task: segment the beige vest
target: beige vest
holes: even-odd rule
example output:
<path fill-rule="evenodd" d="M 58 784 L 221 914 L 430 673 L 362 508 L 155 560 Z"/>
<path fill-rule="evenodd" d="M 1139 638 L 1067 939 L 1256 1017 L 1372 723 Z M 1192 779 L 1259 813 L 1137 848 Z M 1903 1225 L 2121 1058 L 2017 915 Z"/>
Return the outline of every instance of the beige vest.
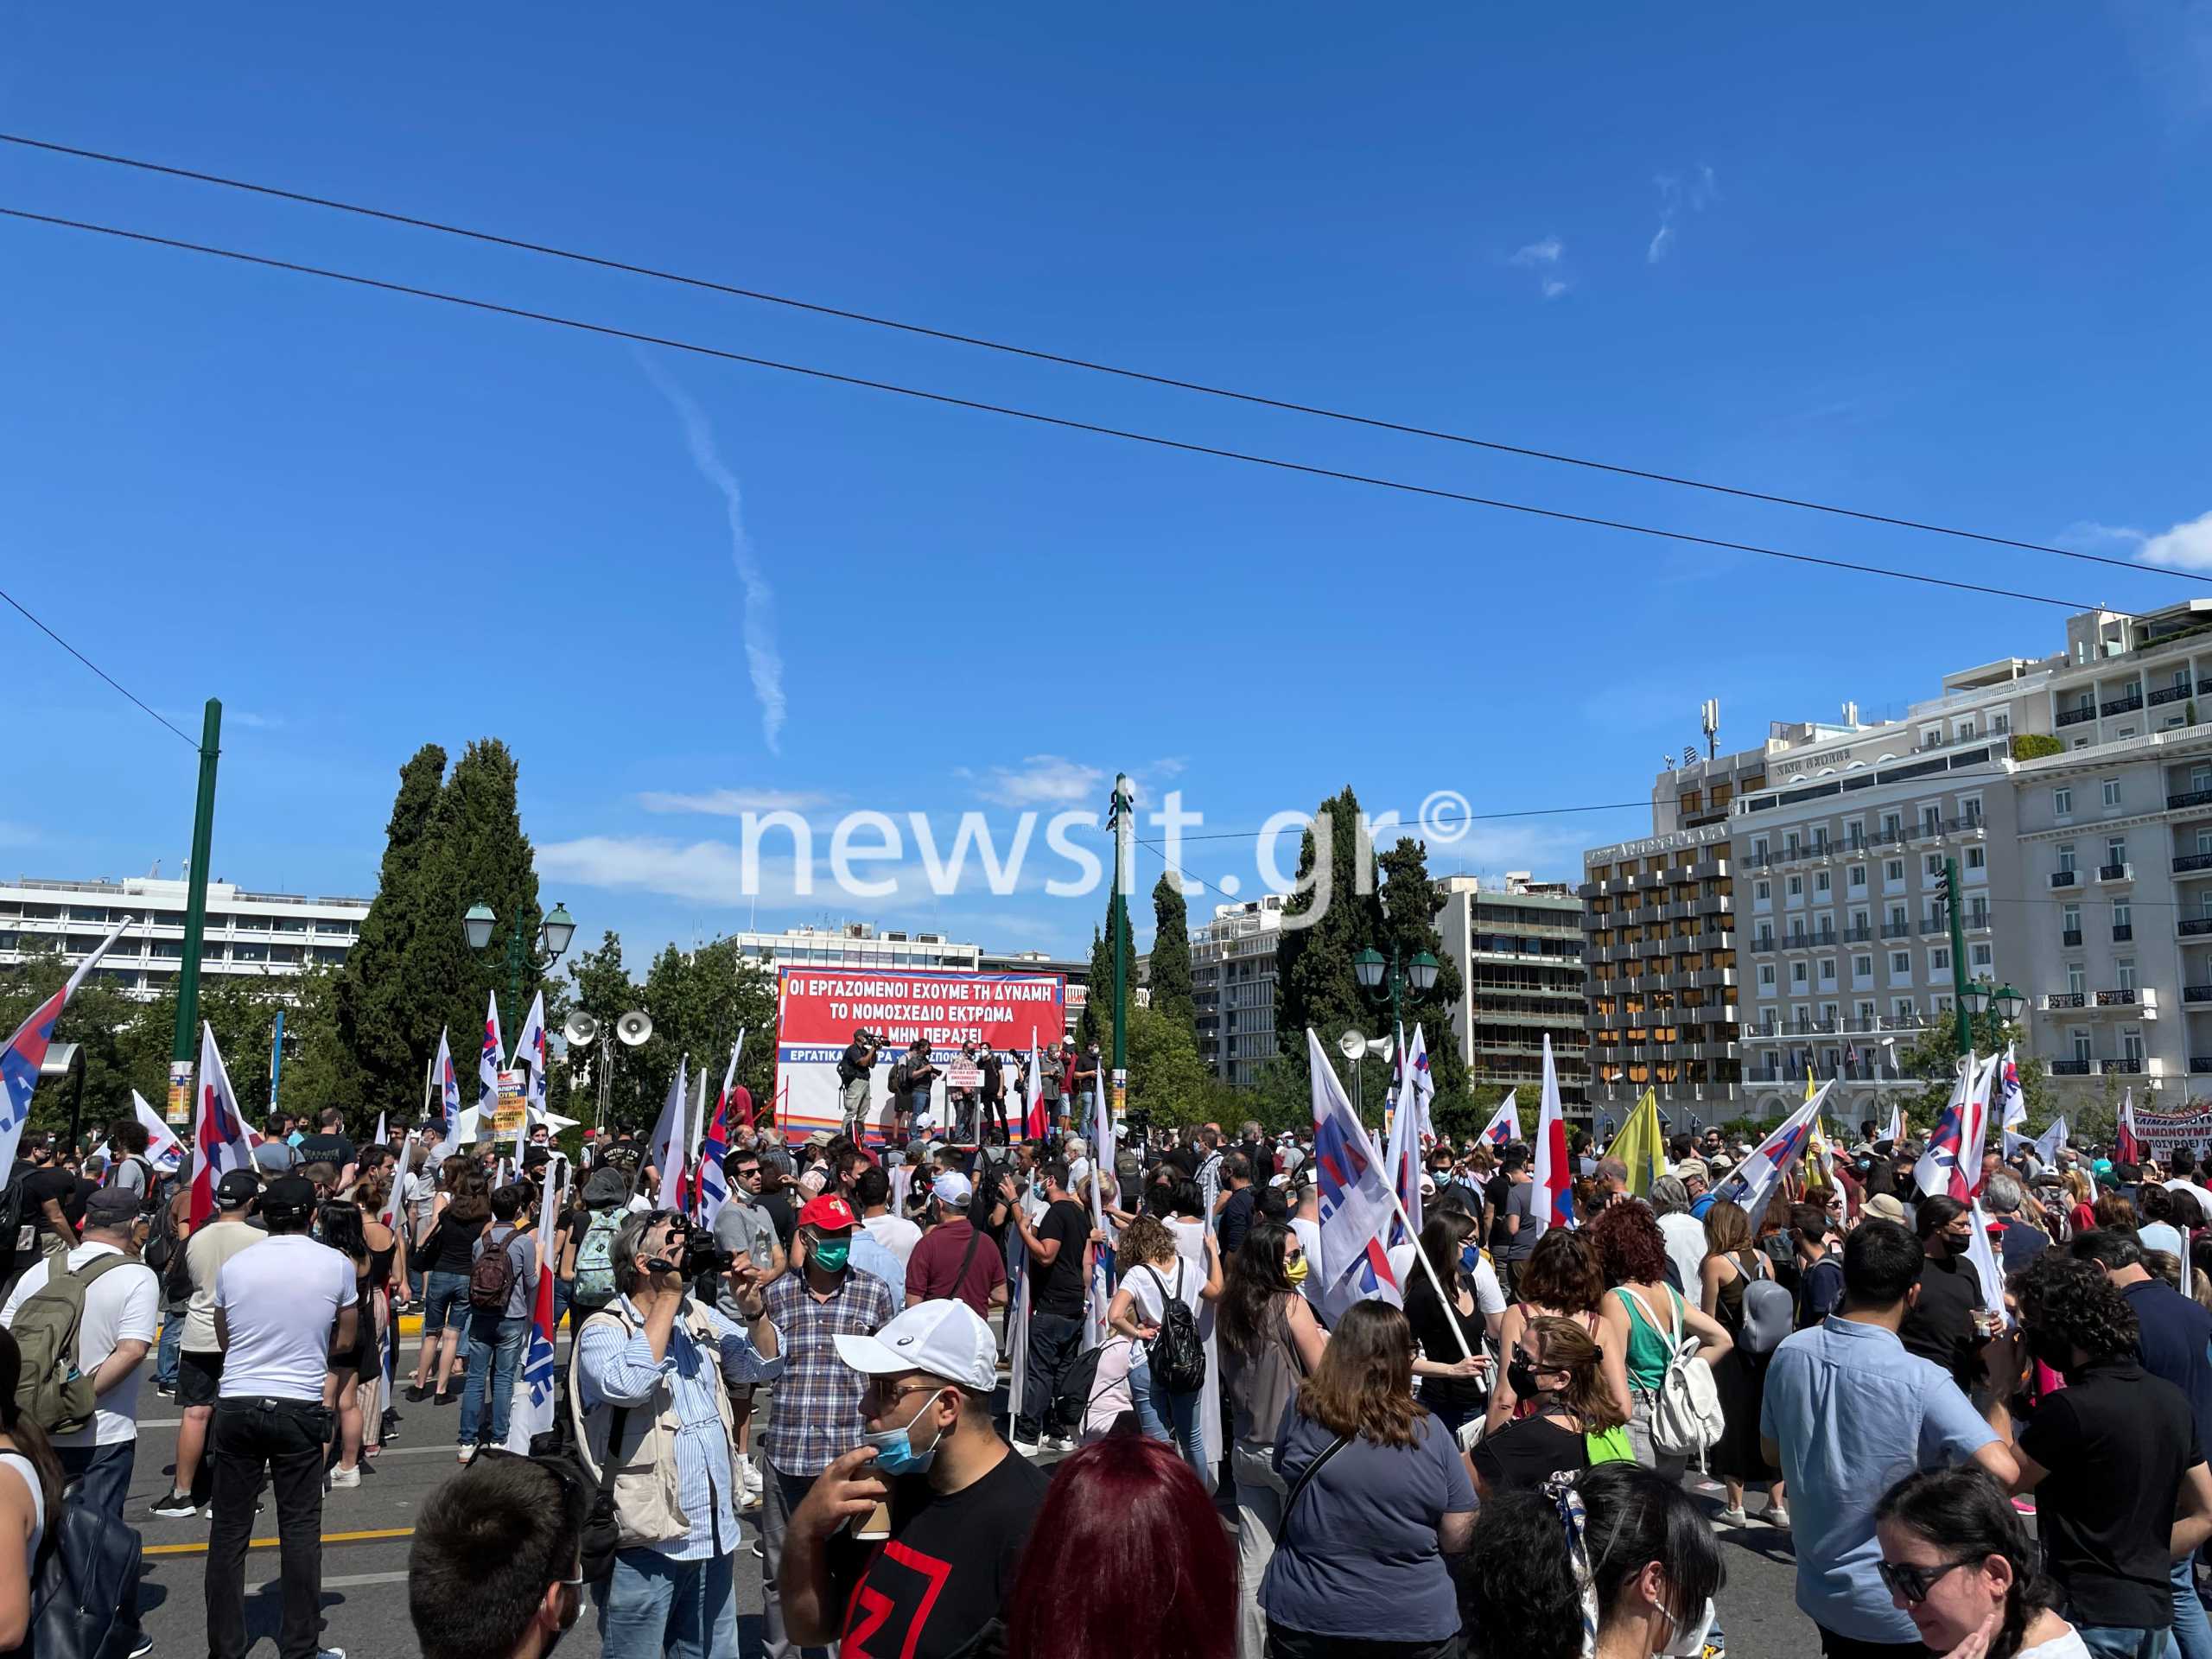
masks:
<path fill-rule="evenodd" d="M 663 1378 L 648 1402 L 622 1408 L 604 1402 L 587 1415 L 582 1412 L 577 1368 L 582 1331 L 599 1322 L 612 1323 L 630 1338 L 642 1330 L 618 1300 L 587 1318 L 572 1351 L 568 1399 L 588 1479 L 596 1488 L 609 1455 L 607 1440 L 616 1410 L 625 1411 L 621 1446 L 614 1448 L 613 1494 L 622 1548 L 656 1545 L 688 1536 L 692 1522 L 680 1504 L 673 1441 L 678 1426 L 671 1384 Z M 719 1338 L 696 1302 L 687 1297 L 677 1322 L 715 1362 L 719 1383 Z M 726 1387 L 716 1386 L 715 1395 L 726 1435 L 734 1444 L 734 1418 Z"/>

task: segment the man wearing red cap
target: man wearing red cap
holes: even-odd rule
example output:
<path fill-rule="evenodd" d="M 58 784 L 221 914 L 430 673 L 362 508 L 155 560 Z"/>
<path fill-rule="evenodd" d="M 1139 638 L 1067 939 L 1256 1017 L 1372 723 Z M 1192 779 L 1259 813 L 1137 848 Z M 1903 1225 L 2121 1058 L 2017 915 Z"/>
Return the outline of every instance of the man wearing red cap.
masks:
<path fill-rule="evenodd" d="M 821 1473 L 858 1441 L 866 1427 L 860 1401 L 864 1380 L 839 1357 L 838 1338 L 873 1336 L 897 1313 L 897 1300 L 886 1281 L 851 1264 L 852 1240 L 859 1222 L 849 1201 L 834 1192 L 810 1198 L 800 1211 L 794 1237 L 791 1270 L 770 1283 L 766 1294 L 768 1317 L 780 1335 L 785 1371 L 772 1395 L 762 1441 L 765 1471 L 761 1527 L 764 1552 L 765 1649 L 770 1659 L 789 1659 L 798 1651 L 786 1636 L 778 1586 L 790 1518 Z"/>

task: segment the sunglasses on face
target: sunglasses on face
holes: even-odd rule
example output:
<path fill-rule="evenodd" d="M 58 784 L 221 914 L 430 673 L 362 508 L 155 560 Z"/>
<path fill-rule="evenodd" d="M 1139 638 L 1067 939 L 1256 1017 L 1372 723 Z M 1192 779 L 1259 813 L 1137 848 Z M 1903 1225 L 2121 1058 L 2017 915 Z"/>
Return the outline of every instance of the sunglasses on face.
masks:
<path fill-rule="evenodd" d="M 1883 1561 L 1877 1564 L 1878 1575 L 1886 1589 L 1911 1605 L 1923 1603 L 1939 1580 L 1956 1568 L 1973 1564 L 1980 1558 L 1962 1558 L 1929 1567 Z"/>

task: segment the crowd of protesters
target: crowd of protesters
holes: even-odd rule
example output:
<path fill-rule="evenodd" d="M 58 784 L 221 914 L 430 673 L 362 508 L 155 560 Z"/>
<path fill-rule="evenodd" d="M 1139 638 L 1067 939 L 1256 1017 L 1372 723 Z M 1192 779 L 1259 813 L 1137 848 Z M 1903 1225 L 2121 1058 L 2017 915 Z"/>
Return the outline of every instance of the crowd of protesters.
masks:
<path fill-rule="evenodd" d="M 588 1610 L 613 1659 L 734 1652 L 740 1561 L 757 1554 L 772 1656 L 846 1645 L 930 1659 L 967 1654 L 1375 1655 L 1726 1653 L 1720 1534 L 1788 1533 L 1808 1643 L 1827 1655 L 2212 1656 L 2195 1560 L 2212 1530 L 2212 1240 L 2188 1154 L 2159 1165 L 1989 1157 L 1959 1177 L 1966 1198 L 1916 1189 L 1917 1147 L 1860 1134 L 1745 1210 L 1724 1182 L 1750 1147 L 1677 1136 L 1659 1179 L 1574 1147 L 1573 1226 L 1545 1225 L 1522 1144 L 1426 1147 L 1421 1224 L 1387 1243 L 1395 1297 L 1346 1301 L 1323 1283 L 1311 1142 L 1209 1128 L 1098 1149 L 1067 1125 L 1032 1141 L 878 1146 L 739 1128 L 722 1162 L 728 1196 L 710 1219 L 656 1206 L 663 1173 L 632 1135 L 592 1135 L 574 1161 L 547 1138 L 423 1156 L 424 1136 L 357 1144 L 334 1112 L 309 1131 L 284 1122 L 213 1186 L 196 1225 L 185 1171 L 156 1171 L 139 1125 L 118 1124 L 98 1164 L 27 1134 L 13 1181 L 26 1231 L 0 1315 L 0 1646 L 26 1639 L 33 1584 L 65 1503 L 119 1527 L 204 1518 L 209 1651 L 245 1653 L 244 1552 L 264 1488 L 274 1488 L 284 1659 L 320 1656 L 321 1520 L 388 1441 L 449 1409 L 460 1463 L 416 1526 L 409 1583 L 421 1652 L 457 1659 L 543 1654 Z M 517 1370 L 543 1274 L 567 1331 L 556 1420 L 524 1457 L 507 1453 Z M 182 1408 L 172 1489 L 142 1517 L 126 1516 L 141 1376 Z M 118 1653 L 149 1653 L 132 1583 L 118 1597 Z M 399 1317 L 419 1307 L 423 1338 L 411 1372 L 397 1364 Z M 1070 1599 L 1112 1592 L 1110 1627 L 1063 1616 Z M 62 1326 L 67 1384 L 48 1374 Z"/>

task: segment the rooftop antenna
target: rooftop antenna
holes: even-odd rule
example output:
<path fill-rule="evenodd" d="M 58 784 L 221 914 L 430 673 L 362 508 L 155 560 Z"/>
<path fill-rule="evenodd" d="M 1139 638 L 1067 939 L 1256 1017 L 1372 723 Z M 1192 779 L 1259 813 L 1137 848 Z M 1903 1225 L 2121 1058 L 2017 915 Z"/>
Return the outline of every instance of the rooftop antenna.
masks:
<path fill-rule="evenodd" d="M 1702 702 L 1700 709 L 1702 729 L 1707 741 L 1709 759 L 1717 758 L 1717 738 L 1719 705 L 1717 699 L 1707 699 Z"/>

